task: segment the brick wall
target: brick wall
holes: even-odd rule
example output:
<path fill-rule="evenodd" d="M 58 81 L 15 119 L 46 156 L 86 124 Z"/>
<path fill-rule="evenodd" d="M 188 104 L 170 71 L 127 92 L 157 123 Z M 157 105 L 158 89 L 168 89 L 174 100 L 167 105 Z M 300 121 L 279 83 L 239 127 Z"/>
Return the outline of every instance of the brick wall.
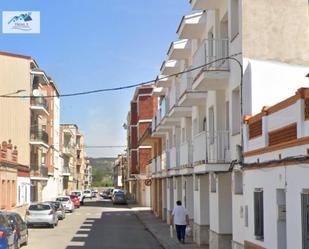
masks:
<path fill-rule="evenodd" d="M 138 172 L 137 165 L 137 159 L 138 161 L 137 154 L 137 150 L 131 150 L 130 154 L 130 158 L 129 161 L 130 159 L 129 165 L 130 163 L 130 173 L 133 174 L 137 173 Z"/>
<path fill-rule="evenodd" d="M 150 158 L 151 160 L 151 148 L 140 148 L 139 151 L 139 170 L 141 174 L 147 173 L 146 172 L 146 165 L 150 164 L 149 163 Z"/>
<path fill-rule="evenodd" d="M 138 100 L 138 118 L 139 120 L 144 119 L 152 119 L 153 117 L 154 111 L 153 102 L 153 98 L 155 97 L 149 96 L 140 96 Z"/>
<path fill-rule="evenodd" d="M 136 125 L 137 123 L 137 103 L 135 102 L 131 102 L 131 116 L 130 125 Z"/>
<path fill-rule="evenodd" d="M 139 139 L 142 137 L 145 132 L 145 131 L 149 126 L 150 122 L 144 122 L 146 123 L 142 122 L 144 123 L 139 123 L 138 128 L 138 132 L 139 130 L 138 135 L 139 135 L 138 138 Z"/>

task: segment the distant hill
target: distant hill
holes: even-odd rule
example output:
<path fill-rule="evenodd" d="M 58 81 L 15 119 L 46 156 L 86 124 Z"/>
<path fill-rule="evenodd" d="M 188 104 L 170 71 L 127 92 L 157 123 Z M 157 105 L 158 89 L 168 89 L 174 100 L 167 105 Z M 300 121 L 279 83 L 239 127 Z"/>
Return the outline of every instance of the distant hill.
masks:
<path fill-rule="evenodd" d="M 89 157 L 90 164 L 94 169 L 95 167 L 95 171 L 97 171 L 101 172 L 104 178 L 112 175 L 112 170 L 113 164 L 116 159 L 117 158 L 93 158 Z"/>

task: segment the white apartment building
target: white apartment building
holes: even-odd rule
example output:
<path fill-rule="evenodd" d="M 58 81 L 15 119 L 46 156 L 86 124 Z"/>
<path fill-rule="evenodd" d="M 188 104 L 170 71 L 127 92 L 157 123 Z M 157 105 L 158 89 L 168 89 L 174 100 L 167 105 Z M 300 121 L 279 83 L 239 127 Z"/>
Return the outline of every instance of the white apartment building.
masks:
<path fill-rule="evenodd" d="M 193 231 L 193 238 L 199 244 L 209 244 L 210 249 L 225 248 L 261 248 L 254 245 L 261 245 L 267 248 L 282 248 L 257 243 L 248 234 L 253 231 L 245 227 L 244 217 L 247 199 L 243 176 L 243 171 L 238 169 L 243 162 L 242 156 L 244 141 L 242 130 L 243 116 L 259 113 L 265 105 L 272 105 L 288 97 L 298 88 L 308 85 L 308 80 L 305 76 L 309 71 L 309 31 L 308 0 L 288 0 L 280 4 L 276 1 L 206 0 L 190 0 L 194 13 L 183 17 L 177 30 L 179 40 L 172 43 L 168 49 L 166 61 L 162 64 L 154 93 L 160 100 L 160 105 L 152 123 L 152 136 L 162 137 L 162 154 L 153 159 L 155 167 L 152 176 L 160 186 L 154 186 L 156 192 L 161 191 L 162 211 L 162 218 L 168 221 L 176 200 L 181 200 L 188 211 Z M 177 73 L 187 70 L 190 72 L 182 74 Z M 196 70 L 189 70 L 200 66 L 204 66 Z M 176 74 L 170 78 L 165 76 Z"/>
<path fill-rule="evenodd" d="M 241 169 L 243 186 L 238 183 L 233 190 L 243 194 L 243 205 L 242 214 L 244 223 L 242 238 L 245 244 L 249 248 L 278 248 L 282 249 L 293 248 L 309 248 L 308 236 L 309 232 L 308 222 L 309 208 L 309 184 L 308 180 L 309 170 L 309 138 L 309 88 L 300 88 L 295 95 L 263 110 L 254 116 L 246 118 L 244 128 L 244 164 Z"/>

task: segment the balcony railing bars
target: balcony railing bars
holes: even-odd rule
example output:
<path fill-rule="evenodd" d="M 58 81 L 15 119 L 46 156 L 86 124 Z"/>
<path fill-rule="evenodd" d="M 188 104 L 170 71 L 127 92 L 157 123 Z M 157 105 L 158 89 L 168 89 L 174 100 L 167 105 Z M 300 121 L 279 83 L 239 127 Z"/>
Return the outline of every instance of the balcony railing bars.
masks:
<path fill-rule="evenodd" d="M 37 106 L 42 107 L 46 110 L 48 110 L 48 102 L 46 98 L 44 97 L 32 97 L 31 100 L 31 105 L 33 106 Z"/>
<path fill-rule="evenodd" d="M 228 47 L 229 42 L 228 39 L 205 39 L 197 50 L 194 56 L 193 57 L 193 67 L 196 67 L 201 66 L 208 63 L 212 64 L 206 66 L 205 68 L 209 70 L 213 69 L 214 70 L 228 70 L 229 68 L 229 61 L 227 60 L 222 60 L 212 63 L 210 63 L 217 60 L 219 60 L 218 59 L 227 57 L 229 54 L 229 45 Z M 200 71 L 196 70 L 192 72 L 193 78 L 193 79 L 197 76 Z"/>
<path fill-rule="evenodd" d="M 48 144 L 48 133 L 46 131 L 36 128 L 31 128 L 30 133 L 30 137 L 31 141 L 38 142 L 45 142 L 43 143 Z"/>

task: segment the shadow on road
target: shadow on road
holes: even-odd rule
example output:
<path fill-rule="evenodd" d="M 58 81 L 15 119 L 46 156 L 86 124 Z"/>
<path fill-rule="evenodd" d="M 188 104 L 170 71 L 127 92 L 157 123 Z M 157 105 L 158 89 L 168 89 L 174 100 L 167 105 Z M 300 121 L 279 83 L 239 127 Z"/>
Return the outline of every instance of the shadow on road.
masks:
<path fill-rule="evenodd" d="M 114 205 L 109 201 L 96 200 L 98 201 L 93 201 L 85 202 L 85 207 L 104 207 L 111 208 L 101 214 L 101 218 L 86 218 L 71 240 L 70 246 L 67 246 L 66 249 L 80 249 L 84 248 L 91 249 L 141 249 L 147 248 L 152 249 L 163 249 L 160 245 L 148 231 L 137 217 L 135 211 L 128 209 L 128 205 Z"/>

